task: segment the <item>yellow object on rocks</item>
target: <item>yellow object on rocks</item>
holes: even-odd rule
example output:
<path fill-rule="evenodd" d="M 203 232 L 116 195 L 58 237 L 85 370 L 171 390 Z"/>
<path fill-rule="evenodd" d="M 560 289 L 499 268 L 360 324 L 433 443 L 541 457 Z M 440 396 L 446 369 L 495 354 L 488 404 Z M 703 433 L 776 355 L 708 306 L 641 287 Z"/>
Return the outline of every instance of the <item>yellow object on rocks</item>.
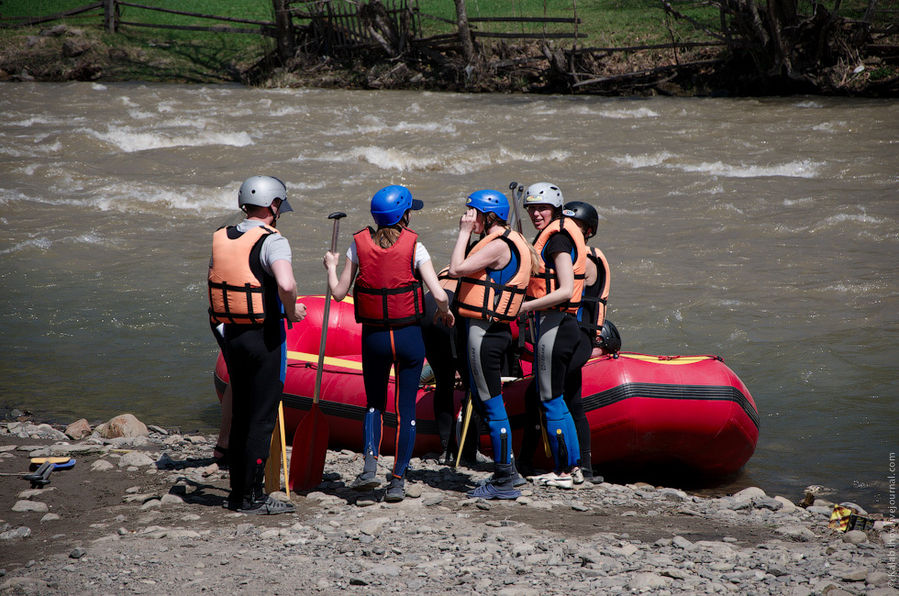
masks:
<path fill-rule="evenodd" d="M 841 532 L 845 532 L 848 530 L 863 530 L 873 529 L 874 525 L 873 520 L 858 513 L 855 509 L 841 505 L 835 504 L 828 527 Z"/>
<path fill-rule="evenodd" d="M 847 531 L 850 517 L 854 513 L 852 509 L 835 504 L 828 527 L 841 532 Z"/>

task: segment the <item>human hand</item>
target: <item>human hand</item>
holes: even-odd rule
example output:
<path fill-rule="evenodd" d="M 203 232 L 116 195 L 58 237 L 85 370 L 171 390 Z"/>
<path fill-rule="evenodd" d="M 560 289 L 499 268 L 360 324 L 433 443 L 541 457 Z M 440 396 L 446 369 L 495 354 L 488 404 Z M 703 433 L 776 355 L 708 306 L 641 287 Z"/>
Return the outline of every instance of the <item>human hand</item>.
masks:
<path fill-rule="evenodd" d="M 447 310 L 446 312 L 442 312 L 438 310 L 435 314 L 434 319 L 435 323 L 441 322 L 448 327 L 453 327 L 455 318 L 451 310 Z"/>
<path fill-rule="evenodd" d="M 477 210 L 470 208 L 460 218 L 459 226 L 460 232 L 466 232 L 470 234 L 473 231 L 477 221 Z"/>
<path fill-rule="evenodd" d="M 306 316 L 307 312 L 306 306 L 303 302 L 296 305 L 295 313 L 296 315 L 295 322 L 299 322 L 303 320 Z"/>
<path fill-rule="evenodd" d="M 329 270 L 336 267 L 339 259 L 339 255 L 335 252 L 327 251 L 323 258 L 323 264 L 326 270 Z"/>

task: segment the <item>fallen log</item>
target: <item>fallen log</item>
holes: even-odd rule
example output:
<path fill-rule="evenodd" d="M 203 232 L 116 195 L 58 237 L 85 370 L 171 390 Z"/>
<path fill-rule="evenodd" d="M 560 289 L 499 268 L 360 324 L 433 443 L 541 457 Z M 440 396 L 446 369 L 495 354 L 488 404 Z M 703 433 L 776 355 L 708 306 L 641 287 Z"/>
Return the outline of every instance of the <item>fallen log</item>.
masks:
<path fill-rule="evenodd" d="M 600 77 L 578 82 L 571 85 L 574 87 L 580 87 L 588 85 L 604 83 L 617 82 L 636 78 L 664 73 L 674 70 L 691 68 L 703 66 L 708 66 L 723 62 L 723 59 L 710 59 L 678 64 L 667 65 L 649 69 L 615 75 Z"/>

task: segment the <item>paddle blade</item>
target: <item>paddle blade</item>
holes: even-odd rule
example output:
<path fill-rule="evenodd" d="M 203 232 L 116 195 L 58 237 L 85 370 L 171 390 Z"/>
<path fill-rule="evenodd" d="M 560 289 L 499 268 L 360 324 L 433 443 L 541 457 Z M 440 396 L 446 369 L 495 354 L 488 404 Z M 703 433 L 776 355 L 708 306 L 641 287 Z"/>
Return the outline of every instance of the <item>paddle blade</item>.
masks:
<path fill-rule="evenodd" d="M 276 423 L 271 440 L 269 456 L 266 463 L 264 477 L 265 493 L 271 493 L 280 490 L 281 445 L 280 426 Z"/>
<path fill-rule="evenodd" d="M 321 483 L 323 474 L 328 442 L 328 423 L 316 402 L 297 426 L 294 436 L 290 465 L 289 481 L 293 490 L 309 490 Z"/>

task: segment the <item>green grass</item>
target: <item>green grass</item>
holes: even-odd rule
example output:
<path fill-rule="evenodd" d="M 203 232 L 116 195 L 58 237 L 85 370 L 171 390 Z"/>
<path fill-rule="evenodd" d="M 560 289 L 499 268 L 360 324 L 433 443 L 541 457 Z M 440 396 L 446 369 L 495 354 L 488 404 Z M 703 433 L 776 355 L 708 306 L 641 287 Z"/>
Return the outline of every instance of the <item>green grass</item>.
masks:
<path fill-rule="evenodd" d="M 70 26 L 89 30 L 108 46 L 141 50 L 148 58 L 117 66 L 123 78 L 146 80 L 178 80 L 202 82 L 233 79 L 228 73 L 236 65 L 253 63 L 274 47 L 274 39 L 260 35 L 162 29 L 124 26 L 115 34 L 106 33 L 103 27 L 102 10 L 21 29 L 0 29 L 0 39 L 18 35 L 31 35 L 62 22 Z M 273 20 L 272 3 L 266 0 L 230 0 L 226 1 L 204 0 L 134 0 L 135 3 L 183 11 L 269 22 Z M 0 11 L 6 23 L 13 17 L 32 17 L 52 14 L 88 5 L 91 0 L 2 0 Z M 202 26 L 221 25 L 249 29 L 258 28 L 254 25 L 217 21 L 195 17 L 170 14 L 130 7 L 120 7 L 120 20 L 154 24 Z"/>

